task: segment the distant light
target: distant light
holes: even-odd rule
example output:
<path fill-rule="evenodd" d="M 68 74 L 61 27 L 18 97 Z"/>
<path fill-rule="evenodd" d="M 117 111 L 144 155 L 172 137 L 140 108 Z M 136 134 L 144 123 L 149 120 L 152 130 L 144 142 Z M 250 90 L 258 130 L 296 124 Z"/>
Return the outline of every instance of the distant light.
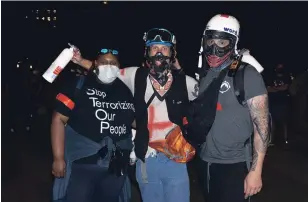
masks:
<path fill-rule="evenodd" d="M 19 64 L 17 64 L 17 68 L 19 68 Z"/>
<path fill-rule="evenodd" d="M 42 17 L 42 20 L 45 20 L 45 17 Z"/>
<path fill-rule="evenodd" d="M 50 10 L 47 10 L 48 13 L 50 13 Z"/>
<path fill-rule="evenodd" d="M 32 65 L 30 65 L 30 69 L 32 69 Z"/>
<path fill-rule="evenodd" d="M 46 19 L 49 21 L 52 19 L 49 17 Z"/>
<path fill-rule="evenodd" d="M 40 12 L 38 11 L 40 10 L 36 10 L 36 13 Z"/>
<path fill-rule="evenodd" d="M 37 20 L 39 20 L 39 17 L 36 17 Z"/>
<path fill-rule="evenodd" d="M 102 2 L 106 5 L 109 3 L 106 1 Z"/>
<path fill-rule="evenodd" d="M 27 60 L 29 59 L 27 58 L 26 58 Z"/>
<path fill-rule="evenodd" d="M 56 21 L 56 17 L 53 17 L 53 20 Z"/>
<path fill-rule="evenodd" d="M 56 25 L 52 26 L 55 28 L 56 28 Z"/>
<path fill-rule="evenodd" d="M 28 18 L 28 16 L 24 17 L 27 18 Z"/>
<path fill-rule="evenodd" d="M 56 10 L 53 10 L 54 13 L 56 13 Z"/>

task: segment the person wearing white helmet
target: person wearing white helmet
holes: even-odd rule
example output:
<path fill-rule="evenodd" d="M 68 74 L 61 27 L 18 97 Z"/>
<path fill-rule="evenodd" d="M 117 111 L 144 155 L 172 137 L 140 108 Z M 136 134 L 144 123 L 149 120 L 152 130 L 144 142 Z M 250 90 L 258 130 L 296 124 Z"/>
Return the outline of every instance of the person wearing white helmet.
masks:
<path fill-rule="evenodd" d="M 244 201 L 251 196 L 259 192 L 262 187 L 262 178 L 261 178 L 263 162 L 268 145 L 269 136 L 268 99 L 267 91 L 262 77 L 260 73 L 263 69 L 261 65 L 246 51 L 238 52 L 237 47 L 239 40 L 240 25 L 237 19 L 229 15 L 217 14 L 208 23 L 203 34 L 201 52 L 202 59 L 199 63 L 200 70 L 204 70 L 200 76 L 199 93 L 198 98 L 194 101 L 193 110 L 193 118 L 189 119 L 190 127 L 189 133 L 193 136 L 195 144 L 200 146 L 199 155 L 201 159 L 201 167 L 200 171 L 203 177 L 204 192 L 208 202 L 237 202 Z M 250 138 L 253 139 L 253 156 L 250 151 L 251 147 Z"/>
<path fill-rule="evenodd" d="M 186 114 L 189 101 L 194 100 L 197 96 L 197 81 L 191 77 L 187 76 L 181 72 L 181 68 L 176 57 L 176 37 L 169 31 L 162 28 L 154 28 L 145 33 L 143 39 L 145 42 L 145 58 L 144 67 L 131 67 L 122 69 L 117 77 L 125 83 L 134 95 L 134 100 L 136 123 L 135 148 L 131 155 L 132 163 L 136 163 L 136 178 L 138 182 L 142 197 L 143 202 L 190 202 L 190 195 L 189 180 L 186 163 L 194 157 L 195 153 L 195 149 L 187 142 L 182 134 L 185 130 L 184 124 L 187 125 Z M 74 61 L 88 70 L 91 66 L 91 61 L 75 56 Z"/>

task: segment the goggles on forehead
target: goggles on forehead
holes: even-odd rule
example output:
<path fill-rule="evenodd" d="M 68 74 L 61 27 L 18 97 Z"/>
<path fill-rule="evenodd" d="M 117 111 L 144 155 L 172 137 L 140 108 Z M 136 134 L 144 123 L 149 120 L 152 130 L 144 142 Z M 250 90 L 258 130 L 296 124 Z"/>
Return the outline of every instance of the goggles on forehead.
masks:
<path fill-rule="evenodd" d="M 174 45 L 176 44 L 176 40 L 174 35 L 172 33 L 165 29 L 159 28 L 153 28 L 144 34 L 143 40 L 146 42 L 146 46 L 149 46 L 155 43 L 158 44 L 167 44 Z"/>
<path fill-rule="evenodd" d="M 119 54 L 117 50 L 107 49 L 103 48 L 105 49 L 101 49 L 100 53 L 105 54 L 106 54 L 110 53 L 114 55 L 118 55 Z"/>

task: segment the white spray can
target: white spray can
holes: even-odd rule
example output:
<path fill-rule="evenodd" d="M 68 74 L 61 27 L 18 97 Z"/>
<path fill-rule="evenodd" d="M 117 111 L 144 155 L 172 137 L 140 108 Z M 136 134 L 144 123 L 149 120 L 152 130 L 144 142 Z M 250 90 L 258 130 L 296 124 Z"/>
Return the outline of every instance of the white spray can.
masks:
<path fill-rule="evenodd" d="M 52 83 L 66 66 L 70 61 L 73 57 L 74 53 L 74 46 L 70 44 L 69 43 L 70 48 L 65 48 L 45 72 L 42 77 L 50 83 Z"/>

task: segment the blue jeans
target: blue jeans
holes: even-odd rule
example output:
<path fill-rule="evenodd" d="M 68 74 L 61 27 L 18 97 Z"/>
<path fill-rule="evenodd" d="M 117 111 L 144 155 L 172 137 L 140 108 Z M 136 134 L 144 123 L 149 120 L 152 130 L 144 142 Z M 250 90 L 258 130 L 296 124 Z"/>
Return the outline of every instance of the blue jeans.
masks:
<path fill-rule="evenodd" d="M 85 164 L 73 164 L 72 169 L 72 173 L 70 179 L 70 181 L 67 189 L 66 202 L 119 202 L 119 197 L 122 193 L 123 186 L 127 176 L 120 176 L 120 177 L 113 175 L 109 174 L 108 170 L 101 167 L 97 165 Z"/>
<path fill-rule="evenodd" d="M 136 164 L 136 176 L 142 196 L 143 202 L 190 202 L 190 196 L 189 179 L 186 164 L 177 163 L 169 159 L 162 153 L 158 153 L 157 156 L 147 158 L 144 163 L 138 160 Z"/>

